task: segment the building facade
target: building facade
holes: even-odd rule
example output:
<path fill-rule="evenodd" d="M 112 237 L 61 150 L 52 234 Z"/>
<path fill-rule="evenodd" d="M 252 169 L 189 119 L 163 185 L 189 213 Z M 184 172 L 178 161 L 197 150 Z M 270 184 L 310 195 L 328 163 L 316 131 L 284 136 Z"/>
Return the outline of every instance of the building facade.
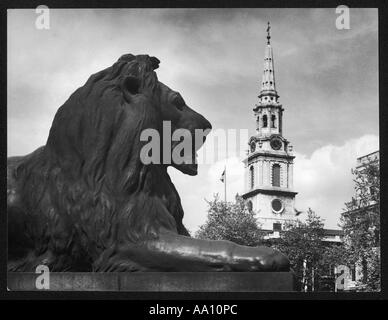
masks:
<path fill-rule="evenodd" d="M 270 42 L 269 23 L 268 24 L 267 43 L 265 49 L 263 74 L 258 97 L 259 101 L 253 109 L 254 118 L 256 123 L 256 134 L 250 137 L 248 142 L 249 148 L 247 156 L 244 160 L 245 174 L 245 189 L 242 196 L 247 202 L 248 208 L 254 211 L 258 220 L 264 229 L 276 234 L 280 232 L 285 221 L 295 221 L 297 212 L 294 207 L 296 193 L 293 187 L 293 168 L 294 160 L 293 147 L 283 134 L 283 115 L 284 109 L 279 100 L 279 96 L 276 89 L 273 50 Z"/>
<path fill-rule="evenodd" d="M 344 265 L 336 266 L 335 272 L 336 276 L 336 291 L 349 291 L 358 290 L 363 278 L 363 269 L 362 262 L 360 261 L 352 266 L 346 266 Z M 360 203 L 358 191 L 356 189 L 356 198 L 354 199 L 356 203 L 365 209 L 372 211 L 379 210 L 379 203 L 377 203 L 374 196 L 380 190 L 374 190 L 373 186 L 365 186 L 367 196 L 369 193 L 369 201 L 365 202 L 365 200 Z M 376 151 L 358 158 L 355 169 L 362 174 L 367 166 L 372 163 L 380 164 L 380 155 L 379 151 Z M 370 251 L 379 255 L 380 249 L 380 234 L 376 232 L 375 226 L 372 224 L 369 229 L 370 233 L 375 235 L 377 245 L 370 247 Z M 355 209 L 356 210 L 348 212 L 355 214 L 359 211 Z M 344 239 L 345 244 L 350 240 Z"/>
<path fill-rule="evenodd" d="M 380 163 L 380 157 L 379 150 L 363 156 L 362 156 L 358 158 L 357 159 L 356 169 L 359 170 L 363 170 L 365 167 L 367 165 L 374 162 Z"/>

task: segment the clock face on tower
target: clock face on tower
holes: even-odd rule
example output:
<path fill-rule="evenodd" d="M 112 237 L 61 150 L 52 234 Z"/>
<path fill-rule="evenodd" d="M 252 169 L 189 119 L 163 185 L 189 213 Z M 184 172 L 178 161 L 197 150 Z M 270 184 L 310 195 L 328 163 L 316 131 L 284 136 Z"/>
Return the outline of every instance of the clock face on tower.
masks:
<path fill-rule="evenodd" d="M 271 139 L 270 144 L 272 148 L 272 149 L 277 150 L 278 150 L 282 147 L 282 143 L 281 139 L 280 139 L 276 137 Z"/>

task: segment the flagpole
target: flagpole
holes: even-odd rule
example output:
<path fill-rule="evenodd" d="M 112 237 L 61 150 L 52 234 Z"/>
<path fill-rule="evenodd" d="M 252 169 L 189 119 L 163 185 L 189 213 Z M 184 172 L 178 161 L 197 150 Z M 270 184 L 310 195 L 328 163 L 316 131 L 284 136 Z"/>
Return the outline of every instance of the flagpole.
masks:
<path fill-rule="evenodd" d="M 225 202 L 227 201 L 226 186 L 227 182 L 227 178 L 226 175 L 227 177 L 226 169 L 226 165 L 224 171 L 225 172 L 225 176 L 224 187 L 224 192 Z"/>

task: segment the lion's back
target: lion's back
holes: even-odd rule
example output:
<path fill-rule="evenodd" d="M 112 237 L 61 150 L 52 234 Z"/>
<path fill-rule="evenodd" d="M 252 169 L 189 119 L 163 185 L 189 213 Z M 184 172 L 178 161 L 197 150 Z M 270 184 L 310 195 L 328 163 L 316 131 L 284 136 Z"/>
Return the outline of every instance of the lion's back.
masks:
<path fill-rule="evenodd" d="M 14 258 L 25 255 L 29 248 L 33 245 L 26 231 L 26 226 L 28 223 L 28 214 L 24 208 L 23 198 L 21 194 L 21 186 L 23 186 L 26 181 L 24 181 L 24 177 L 18 173 L 20 167 L 28 163 L 32 158 L 37 156 L 44 149 L 42 147 L 27 155 L 23 156 L 15 156 L 7 158 L 7 205 L 8 227 L 8 258 L 12 260 Z"/>
<path fill-rule="evenodd" d="M 21 206 L 22 199 L 20 198 L 20 194 L 18 186 L 20 183 L 18 175 L 18 168 L 40 154 L 44 149 L 44 147 L 41 147 L 29 154 L 24 156 L 15 156 L 7 158 L 7 206 L 9 210 L 16 206 L 17 207 Z"/>
<path fill-rule="evenodd" d="M 18 183 L 17 176 L 16 172 L 19 165 L 24 162 L 25 158 L 24 156 L 16 156 L 14 157 L 9 157 L 7 160 L 7 204 L 8 210 L 12 209 L 13 207 L 18 206 L 18 203 L 20 203 L 20 198 L 18 192 Z"/>

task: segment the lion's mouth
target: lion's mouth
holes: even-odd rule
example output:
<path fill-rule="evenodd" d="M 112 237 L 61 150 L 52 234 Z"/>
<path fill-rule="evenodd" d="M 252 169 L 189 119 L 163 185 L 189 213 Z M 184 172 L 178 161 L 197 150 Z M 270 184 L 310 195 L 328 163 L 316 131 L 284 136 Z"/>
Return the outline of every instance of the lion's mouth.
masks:
<path fill-rule="evenodd" d="M 179 163 L 174 162 L 174 160 L 172 160 L 172 166 L 179 170 L 180 171 L 185 174 L 191 175 L 192 176 L 197 175 L 198 171 L 198 160 L 197 162 L 198 156 L 197 151 L 201 148 L 205 141 L 206 140 L 206 136 L 202 138 L 204 140 L 199 142 L 201 143 L 193 143 L 192 146 L 191 150 L 191 154 L 187 155 L 181 152 L 177 158 L 181 159 L 180 160 Z M 173 142 L 172 145 L 172 159 L 174 159 L 173 155 L 175 151 L 175 147 L 180 143 L 178 142 Z"/>
<path fill-rule="evenodd" d="M 196 164 L 181 164 L 179 165 L 174 165 L 174 167 L 182 172 L 182 173 L 187 174 L 192 176 L 197 175 L 198 171 L 198 165 Z"/>
<path fill-rule="evenodd" d="M 183 162 L 178 164 L 177 163 L 173 163 L 172 166 L 173 166 L 180 171 L 185 174 L 192 175 L 197 175 L 198 171 L 198 167 L 197 160 L 198 156 L 197 152 L 194 152 L 192 157 L 183 158 Z"/>

